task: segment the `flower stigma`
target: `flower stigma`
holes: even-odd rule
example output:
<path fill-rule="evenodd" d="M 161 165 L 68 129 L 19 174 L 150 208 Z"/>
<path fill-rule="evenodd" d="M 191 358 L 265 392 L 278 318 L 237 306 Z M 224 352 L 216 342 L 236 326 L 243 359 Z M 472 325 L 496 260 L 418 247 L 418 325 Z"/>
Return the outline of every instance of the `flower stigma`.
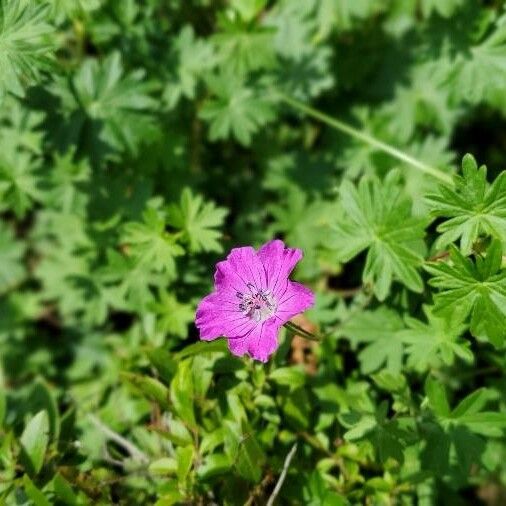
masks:
<path fill-rule="evenodd" d="M 257 323 L 262 322 L 273 316 L 276 311 L 277 304 L 270 290 L 258 290 L 253 284 L 248 283 L 248 288 L 250 289 L 250 293 L 245 294 L 239 291 L 235 294 L 241 301 L 238 306 L 240 311 L 246 316 Z"/>

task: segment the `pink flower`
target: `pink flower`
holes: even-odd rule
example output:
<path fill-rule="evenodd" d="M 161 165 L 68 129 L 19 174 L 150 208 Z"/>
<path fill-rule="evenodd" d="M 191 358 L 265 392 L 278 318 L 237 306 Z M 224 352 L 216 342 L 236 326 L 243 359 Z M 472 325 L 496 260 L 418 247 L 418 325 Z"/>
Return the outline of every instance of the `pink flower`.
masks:
<path fill-rule="evenodd" d="M 265 244 L 257 251 L 251 247 L 233 248 L 226 260 L 218 262 L 215 274 L 215 291 L 203 298 L 196 311 L 196 323 L 202 340 L 213 340 L 224 335 L 227 339 L 230 351 L 234 354 L 240 356 L 248 354 L 255 359 L 265 362 L 278 346 L 278 332 L 281 326 L 296 315 L 314 305 L 314 293 L 302 284 L 288 280 L 288 276 L 303 255 L 300 249 L 286 248 L 282 240 L 274 240 Z"/>

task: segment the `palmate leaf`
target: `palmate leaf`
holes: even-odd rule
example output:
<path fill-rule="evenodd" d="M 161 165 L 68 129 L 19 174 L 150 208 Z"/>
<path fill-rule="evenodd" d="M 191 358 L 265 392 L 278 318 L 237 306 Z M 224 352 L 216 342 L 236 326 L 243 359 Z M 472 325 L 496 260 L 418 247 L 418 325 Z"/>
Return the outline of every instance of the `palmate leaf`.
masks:
<path fill-rule="evenodd" d="M 126 74 L 119 52 L 113 52 L 101 62 L 94 59 L 86 59 L 68 82 L 58 81 L 53 87 L 53 92 L 61 98 L 63 113 L 66 119 L 61 126 L 60 133 L 66 145 L 76 143 L 81 150 L 87 150 L 88 157 L 93 154 L 102 156 L 111 151 L 127 151 L 135 155 L 140 145 L 144 142 L 148 143 L 156 137 L 157 131 L 151 114 L 157 103 L 150 95 L 154 88 L 153 83 L 145 80 L 145 72 L 141 69 Z"/>
<path fill-rule="evenodd" d="M 184 232 L 184 239 L 189 245 L 190 250 L 194 252 L 205 251 L 212 251 L 221 252 L 222 250 L 219 240 L 221 233 L 217 228 L 221 226 L 227 213 L 227 209 L 217 207 L 211 202 L 204 203 L 203 198 L 199 195 L 194 195 L 189 188 L 185 188 L 181 195 L 180 203 L 169 205 L 167 212 L 167 223 L 172 226 Z"/>
<path fill-rule="evenodd" d="M 455 59 L 448 67 L 449 71 L 449 82 L 454 95 L 459 99 L 465 102 L 478 103 L 487 98 L 495 92 L 503 90 L 506 77 L 506 24 L 502 24 L 483 40 L 476 44 L 462 49 Z"/>
<path fill-rule="evenodd" d="M 491 185 L 486 180 L 487 170 L 485 166 L 478 167 L 476 162 L 472 155 L 468 154 L 463 157 L 462 166 L 463 176 L 455 176 L 455 189 L 440 185 L 438 192 L 426 196 L 431 212 L 435 216 L 449 218 L 437 227 L 437 231 L 442 233 L 435 243 L 435 248 L 440 249 L 459 239 L 461 252 L 466 255 L 472 251 L 473 244 L 482 234 L 490 235 L 499 239 L 506 247 L 506 171 L 502 172 Z"/>
<path fill-rule="evenodd" d="M 405 328 L 401 318 L 395 311 L 385 307 L 381 307 L 374 311 L 364 311 L 356 315 L 346 323 L 340 326 L 339 335 L 345 337 L 354 345 L 365 343 L 366 345 L 358 354 L 361 372 L 368 375 L 382 367 L 393 373 L 399 373 L 402 365 L 403 349 L 403 342 L 398 333 Z"/>
<path fill-rule="evenodd" d="M 393 99 L 385 105 L 384 110 L 388 117 L 387 130 L 397 139 L 403 142 L 408 142 L 416 131 L 417 124 L 438 132 L 446 134 L 450 132 L 461 111 L 455 105 L 450 103 L 450 97 L 449 90 L 444 86 L 443 79 L 436 70 L 435 65 L 431 62 L 414 66 L 410 73 L 409 83 L 398 86 Z"/>
<path fill-rule="evenodd" d="M 434 295 L 435 306 L 434 314 L 443 314 L 458 311 L 462 320 L 470 316 L 470 330 L 474 336 L 487 339 L 496 346 L 501 346 L 506 336 L 506 270 L 501 269 L 502 255 L 502 250 L 500 242 L 496 240 L 491 243 L 486 252 L 485 257 L 477 256 L 474 262 L 469 258 L 464 257 L 454 245 L 450 246 L 450 263 L 436 262 L 426 265 L 426 270 L 434 276 L 430 281 L 431 285 L 442 290 Z"/>
<path fill-rule="evenodd" d="M 478 464 L 485 449 L 485 442 L 483 437 L 502 437 L 506 428 L 506 414 L 495 410 L 485 411 L 486 405 L 497 398 L 497 394 L 492 390 L 481 388 L 472 392 L 463 399 L 452 410 L 448 401 L 445 387 L 438 381 L 429 376 L 425 385 L 428 406 L 432 411 L 433 420 L 426 421 L 420 426 L 425 444 L 420 456 L 423 468 L 428 469 L 441 475 L 456 472 L 464 478 L 468 475 L 472 465 Z"/>
<path fill-rule="evenodd" d="M 249 2 L 252 10 L 247 9 L 238 2 L 234 6 L 237 12 L 231 15 L 229 13 L 218 15 L 218 24 L 219 30 L 210 38 L 216 47 L 219 60 L 232 68 L 234 72 L 242 74 L 252 71 L 272 68 L 276 63 L 276 57 L 274 49 L 274 30 L 268 27 L 261 26 L 252 19 L 248 19 L 261 9 L 262 5 L 254 6 Z"/>
<path fill-rule="evenodd" d="M 438 317 L 433 314 L 432 308 L 425 306 L 424 311 L 427 317 L 427 323 L 408 316 L 405 320 L 407 328 L 399 331 L 396 336 L 405 344 L 405 352 L 408 357 L 407 365 L 419 371 L 424 371 L 433 366 L 437 366 L 441 364 L 452 365 L 456 356 L 468 362 L 473 362 L 473 355 L 469 348 L 470 343 L 459 338 L 468 326 L 463 324 L 461 316 L 458 311 L 448 317 Z"/>
<path fill-rule="evenodd" d="M 217 59 L 213 47 L 209 42 L 195 37 L 193 27 L 189 26 L 185 26 L 174 41 L 173 53 L 172 57 L 175 61 L 173 70 L 164 91 L 164 98 L 167 102 L 170 108 L 175 107 L 182 96 L 190 99 L 194 98 L 198 82 L 204 72 L 211 70 L 215 66 Z"/>
<path fill-rule="evenodd" d="M 164 280 L 160 279 L 161 274 L 153 273 L 149 265 L 145 264 L 139 263 L 137 259 L 123 255 L 115 250 L 109 250 L 106 252 L 107 258 L 107 264 L 99 270 L 99 276 L 102 281 L 107 284 L 119 284 L 119 290 L 120 297 L 126 307 L 122 309 L 141 312 L 147 309 L 149 305 L 153 303 L 154 299 L 154 295 L 149 286 L 164 284 Z"/>
<path fill-rule="evenodd" d="M 41 182 L 40 155 L 42 148 L 42 134 L 39 129 L 44 115 L 27 110 L 17 99 L 11 97 L 2 103 L 0 119 L 0 210 L 12 210 L 19 217 L 23 217 L 33 205 L 34 201 L 40 200 L 42 193 L 39 184 Z"/>
<path fill-rule="evenodd" d="M 397 419 L 388 419 L 388 404 L 384 400 L 376 409 L 376 413 L 360 413 L 353 411 L 341 414 L 338 417 L 341 424 L 349 430 L 344 435 L 344 439 L 350 441 L 355 441 L 368 440 L 373 446 L 379 462 L 385 463 L 390 458 L 402 463 L 404 460 L 404 450 L 407 442 L 411 439 L 409 428 L 403 426 Z"/>
<path fill-rule="evenodd" d="M 413 217 L 411 211 L 411 202 L 403 194 L 403 189 L 398 185 L 399 173 L 391 171 L 382 183 L 377 177 L 362 178 L 357 187 L 347 180 L 343 182 L 340 189 L 340 195 L 343 212 L 333 227 L 328 245 L 338 252 L 339 261 L 346 262 L 367 249 L 366 262 L 362 276 L 364 284 L 371 284 L 375 294 L 379 300 L 384 300 L 387 296 L 394 280 L 401 282 L 412 291 L 421 292 L 424 286 L 418 270 L 422 264 L 425 247 L 423 241 L 425 220 Z"/>
<path fill-rule="evenodd" d="M 252 135 L 268 122 L 273 119 L 274 115 L 273 105 L 269 99 L 245 85 L 243 78 L 229 69 L 217 75 L 210 76 L 207 81 L 209 87 L 214 97 L 205 103 L 200 112 L 200 116 L 210 123 L 209 136 L 210 140 L 226 139 L 232 136 L 245 146 L 250 145 Z"/>
<path fill-rule="evenodd" d="M 186 338 L 188 333 L 188 324 L 194 320 L 195 316 L 195 312 L 194 307 L 190 304 L 180 302 L 173 294 L 161 289 L 158 296 L 160 300 L 152 304 L 151 309 L 157 316 L 157 323 L 158 327 L 163 333 L 167 333 L 172 336 Z"/>
<path fill-rule="evenodd" d="M 0 0 L 0 102 L 7 91 L 20 95 L 23 94 L 24 85 L 32 83 L 37 79 L 41 70 L 47 67 L 50 58 L 53 45 L 50 39 L 53 29 L 48 23 L 49 9 L 47 4 L 26 0 Z"/>
<path fill-rule="evenodd" d="M 443 385 L 433 378 L 429 377 L 426 382 L 425 387 L 428 402 L 436 417 L 445 429 L 452 426 L 459 425 L 465 426 L 473 432 L 481 435 L 493 437 L 500 437 L 506 429 L 506 413 L 494 411 L 484 411 L 485 406 L 492 400 L 494 400 L 497 396 L 493 391 L 485 388 L 479 388 L 462 399 L 452 410 L 448 402 L 446 391 Z"/>
<path fill-rule="evenodd" d="M 166 225 L 164 213 L 152 207 L 149 207 L 143 212 L 143 222 L 130 222 L 124 225 L 123 239 L 127 245 L 128 254 L 135 258 L 138 263 L 148 265 L 154 271 L 163 272 L 167 272 L 170 276 L 174 276 L 176 272 L 175 257 L 184 254 L 184 249 L 177 243 L 174 235 L 166 231 Z"/>
<path fill-rule="evenodd" d="M 20 152 L 16 150 L 14 145 L 8 143 L 0 142 L 0 210 L 12 210 L 18 218 L 24 217 L 28 211 L 32 208 L 34 201 L 40 200 L 41 194 L 39 187 L 40 177 L 40 169 L 39 162 L 27 152 Z"/>

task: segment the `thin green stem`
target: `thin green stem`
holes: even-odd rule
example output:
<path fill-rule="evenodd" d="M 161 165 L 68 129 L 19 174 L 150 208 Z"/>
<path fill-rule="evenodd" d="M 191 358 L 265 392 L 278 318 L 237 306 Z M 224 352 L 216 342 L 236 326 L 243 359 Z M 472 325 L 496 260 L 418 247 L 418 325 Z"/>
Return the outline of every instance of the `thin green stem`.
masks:
<path fill-rule="evenodd" d="M 292 333 L 300 336 L 306 339 L 319 342 L 321 341 L 321 339 L 313 334 L 305 330 L 299 326 L 290 321 L 289 321 L 284 324 L 285 328 L 291 332 Z"/>
<path fill-rule="evenodd" d="M 368 134 L 356 129 L 348 124 L 336 119 L 302 103 L 297 100 L 282 93 L 277 94 L 282 101 L 316 119 L 317 119 L 331 127 L 374 147 L 379 150 L 384 152 L 399 160 L 408 164 L 418 170 L 434 177 L 445 183 L 452 185 L 453 183 L 452 178 L 447 174 L 414 158 L 406 153 L 384 142 L 383 142 Z"/>

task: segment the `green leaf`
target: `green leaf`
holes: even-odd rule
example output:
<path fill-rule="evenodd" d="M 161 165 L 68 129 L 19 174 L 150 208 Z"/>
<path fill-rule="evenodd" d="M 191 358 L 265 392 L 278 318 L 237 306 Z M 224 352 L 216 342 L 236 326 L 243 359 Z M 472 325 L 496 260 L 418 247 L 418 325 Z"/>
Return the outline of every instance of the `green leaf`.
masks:
<path fill-rule="evenodd" d="M 175 458 L 165 457 L 156 460 L 150 463 L 149 468 L 149 473 L 156 475 L 167 475 L 176 474 L 178 467 L 178 463 Z"/>
<path fill-rule="evenodd" d="M 430 406 L 435 413 L 440 417 L 449 417 L 450 413 L 450 409 L 447 398 L 446 393 L 445 387 L 439 382 L 435 379 L 429 376 L 426 381 L 425 386 L 425 390 Z"/>
<path fill-rule="evenodd" d="M 211 141 L 233 137 L 244 146 L 250 145 L 253 134 L 275 117 L 272 103 L 265 97 L 265 93 L 260 93 L 247 86 L 240 75 L 227 71 L 217 75 L 210 76 L 207 81 L 213 97 L 206 102 L 200 112 L 200 117 L 210 123 L 209 136 Z"/>
<path fill-rule="evenodd" d="M 206 40 L 195 37 L 193 26 L 187 25 L 181 29 L 179 34 L 174 40 L 172 49 L 171 60 L 174 60 L 173 67 L 167 84 L 164 91 L 164 98 L 171 109 L 175 107 L 183 96 L 192 100 L 195 96 L 198 82 L 206 71 L 210 71 L 217 63 L 217 58 L 215 54 L 213 46 Z"/>
<path fill-rule="evenodd" d="M 243 19 L 234 19 L 229 16 L 223 15 L 218 18 L 219 30 L 210 38 L 217 48 L 217 54 L 219 61 L 228 66 L 233 74 L 245 74 L 251 71 L 272 68 L 276 63 L 276 55 L 274 49 L 274 32 L 270 27 L 260 26 L 256 23 L 247 21 Z M 239 7 L 239 15 L 252 16 L 252 10 L 257 9 L 253 5 L 251 10 Z M 244 0 L 239 0 L 244 4 Z"/>
<path fill-rule="evenodd" d="M 20 438 L 20 443 L 22 452 L 21 455 L 23 466 L 32 474 L 37 475 L 42 467 L 49 440 L 49 419 L 46 411 L 40 411 L 28 422 Z"/>
<path fill-rule="evenodd" d="M 462 101 L 477 104 L 503 89 L 503 85 L 506 78 L 506 63 L 504 57 L 506 53 L 506 24 L 500 23 L 491 30 L 483 30 L 485 37 L 476 42 L 471 38 L 470 43 L 461 46 L 455 58 L 453 58 L 449 66 L 449 76 L 451 89 L 456 97 Z"/>
<path fill-rule="evenodd" d="M 365 343 L 365 348 L 361 350 L 358 356 L 361 370 L 364 374 L 368 374 L 384 366 L 392 373 L 399 373 L 401 369 L 403 352 L 402 341 L 399 337 L 399 333 L 404 327 L 401 317 L 394 311 L 385 307 L 381 307 L 374 311 L 362 311 L 339 327 L 339 335 L 345 337 L 355 345 Z"/>
<path fill-rule="evenodd" d="M 434 12 L 445 18 L 449 18 L 459 7 L 461 7 L 465 0 L 421 0 L 420 5 L 422 13 L 424 17 L 428 17 Z"/>
<path fill-rule="evenodd" d="M 306 383 L 306 372 L 300 367 L 282 367 L 276 369 L 269 374 L 269 379 L 280 385 L 289 386 L 292 391 L 300 387 Z"/>
<path fill-rule="evenodd" d="M 345 433 L 344 438 L 350 441 L 360 441 L 365 439 L 371 442 L 378 458 L 383 463 L 387 462 L 390 458 L 399 462 L 403 462 L 405 442 L 408 436 L 408 432 L 400 428 L 396 420 L 388 420 L 387 415 L 388 405 L 384 402 L 377 407 L 375 414 L 351 412 L 339 415 L 339 421 L 349 430 Z"/>
<path fill-rule="evenodd" d="M 385 300 L 391 289 L 391 285 L 394 280 L 401 282 L 412 291 L 421 292 L 423 287 L 422 280 L 418 271 L 421 266 L 425 247 L 423 242 L 425 221 L 412 216 L 410 203 L 398 183 L 398 173 L 391 171 L 382 183 L 377 177 L 361 179 L 357 187 L 347 180 L 342 183 L 340 189 L 340 195 L 343 211 L 334 225 L 327 245 L 337 252 L 339 260 L 346 262 L 367 249 L 366 261 L 362 277 L 364 283 L 372 285 L 375 294 L 379 300 Z"/>
<path fill-rule="evenodd" d="M 176 471 L 179 482 L 182 483 L 185 481 L 191 469 L 193 464 L 194 454 L 194 450 L 193 446 L 179 447 L 176 452 L 177 458 L 177 469 Z"/>
<path fill-rule="evenodd" d="M 150 112 L 158 105 L 150 95 L 154 88 L 153 83 L 145 79 L 145 72 L 139 69 L 125 74 L 120 52 L 112 52 L 109 56 L 101 61 L 94 59 L 86 59 L 68 81 L 57 81 L 53 86 L 53 93 L 61 98 L 62 110 L 65 120 L 60 126 L 58 132 L 60 140 L 65 148 L 75 143 L 89 156 L 93 162 L 99 161 L 117 151 L 136 155 L 141 144 L 152 142 L 158 135 L 158 130 Z"/>
<path fill-rule="evenodd" d="M 474 414 L 480 412 L 486 404 L 490 399 L 495 397 L 493 393 L 489 390 L 485 388 L 480 388 L 470 394 L 466 397 L 452 410 L 451 415 L 452 418 L 459 418 L 463 416 Z"/>
<path fill-rule="evenodd" d="M 454 246 L 450 246 L 450 263 L 440 262 L 434 262 L 426 265 L 426 270 L 434 276 L 430 281 L 431 285 L 442 290 L 434 295 L 435 306 L 434 313 L 442 315 L 458 311 L 462 319 L 470 317 L 470 330 L 474 336 L 487 339 L 496 346 L 501 346 L 506 336 L 506 271 L 501 269 L 502 250 L 500 242 L 496 240 L 491 243 L 485 254 L 484 258 L 480 256 L 476 257 L 475 262 L 463 256 Z"/>
<path fill-rule="evenodd" d="M 461 415 L 458 419 L 458 423 L 467 427 L 471 432 L 490 437 L 502 437 L 506 430 L 506 413 L 492 412 L 480 412 L 478 413 L 470 413 Z"/>
<path fill-rule="evenodd" d="M 461 312 L 457 311 L 449 315 L 438 316 L 434 315 L 433 308 L 425 305 L 424 310 L 427 318 L 427 323 L 410 317 L 405 318 L 407 329 L 401 331 L 397 334 L 400 340 L 406 345 L 405 352 L 408 357 L 408 365 L 413 368 L 422 371 L 442 363 L 449 366 L 453 365 L 456 356 L 469 363 L 473 361 L 473 354 L 469 348 L 471 343 L 460 338 L 468 326 L 463 324 Z"/>
<path fill-rule="evenodd" d="M 202 353 L 209 353 L 222 352 L 224 353 L 228 351 L 227 341 L 224 339 L 220 339 L 209 342 L 200 341 L 187 346 L 176 355 L 177 359 L 180 360 L 196 355 L 200 355 Z"/>
<path fill-rule="evenodd" d="M 27 407 L 31 412 L 36 413 L 42 410 L 46 412 L 48 416 L 50 432 L 51 436 L 54 440 L 58 439 L 60 432 L 60 416 L 55 392 L 51 388 L 49 384 L 44 379 L 39 377 L 33 383 L 30 390 L 30 394 L 26 402 Z"/>
<path fill-rule="evenodd" d="M 406 389 L 407 385 L 406 377 L 402 374 L 394 374 L 387 371 L 389 370 L 382 370 L 371 377 L 378 387 L 386 391 L 394 393 L 401 393 Z"/>
<path fill-rule="evenodd" d="M 124 239 L 129 247 L 129 252 L 136 260 L 140 264 L 147 265 L 155 271 L 167 272 L 170 276 L 174 276 L 176 272 L 175 258 L 184 254 L 184 249 L 176 243 L 176 239 L 173 235 L 166 231 L 165 215 L 160 211 L 149 206 L 143 213 L 143 222 L 129 222 L 124 227 Z"/>
<path fill-rule="evenodd" d="M 253 20 L 257 16 L 258 16 L 267 3 L 267 0 L 231 0 L 230 4 L 232 8 L 238 12 L 241 17 L 245 22 L 249 22 Z"/>
<path fill-rule="evenodd" d="M 123 378 L 143 393 L 146 397 L 159 403 L 161 407 L 167 409 L 169 406 L 170 393 L 166 386 L 154 378 L 132 373 L 122 372 L 121 374 Z"/>
<path fill-rule="evenodd" d="M 214 453 L 206 456 L 203 461 L 201 465 L 197 469 L 198 476 L 203 480 L 216 476 L 229 474 L 231 466 L 231 462 L 228 456 L 222 453 Z"/>
<path fill-rule="evenodd" d="M 7 146 L 0 144 L 0 209 L 6 209 L 14 211 L 18 218 L 23 218 L 33 206 L 35 201 L 41 200 L 41 193 L 39 189 L 40 177 L 40 165 L 33 155 L 23 151 L 19 151 L 14 144 L 8 144 Z"/>
<path fill-rule="evenodd" d="M 306 390 L 303 388 L 299 388 L 289 392 L 289 393 L 285 398 L 282 408 L 286 422 L 298 430 L 305 430 L 310 426 L 311 410 L 311 402 Z"/>
<path fill-rule="evenodd" d="M 23 477 L 23 483 L 26 494 L 34 504 L 36 506 L 51 506 L 51 503 L 45 496 L 34 484 L 26 473 Z"/>
<path fill-rule="evenodd" d="M 341 31 L 349 30 L 358 24 L 357 22 L 363 20 L 388 8 L 380 3 L 373 0 L 342 0 L 338 2 L 331 0 L 320 0 L 317 4 L 317 9 L 316 14 L 319 27 L 318 37 L 323 37 L 328 35 L 332 27 L 337 26 Z"/>
<path fill-rule="evenodd" d="M 25 245 L 14 239 L 14 235 L 11 229 L 4 223 L 0 221 L 0 295 L 12 288 L 22 281 L 25 276 L 25 269 L 22 262 L 25 250 Z"/>
<path fill-rule="evenodd" d="M 348 431 L 344 435 L 345 439 L 352 441 L 363 439 L 365 437 L 376 428 L 377 424 L 376 418 L 372 415 L 366 415 L 362 416 L 354 413 L 346 413 L 340 416 L 340 420 L 346 427 L 350 427 Z"/>
<path fill-rule="evenodd" d="M 67 505 L 71 506 L 80 504 L 78 499 L 71 486 L 60 474 L 56 474 L 52 481 L 54 491 L 56 496 Z"/>
<path fill-rule="evenodd" d="M 193 377 L 191 367 L 191 359 L 180 360 L 178 365 L 178 369 L 170 387 L 170 396 L 176 412 L 187 425 L 194 428 L 196 424 L 194 408 L 194 394 Z"/>
<path fill-rule="evenodd" d="M 151 363 L 158 371 L 163 380 L 168 384 L 169 384 L 176 371 L 177 367 L 177 363 L 175 358 L 173 354 L 162 348 L 150 348 L 146 350 L 146 354 L 149 359 Z"/>
<path fill-rule="evenodd" d="M 204 203 L 202 196 L 193 194 L 190 188 L 187 187 L 183 189 L 179 205 L 173 204 L 168 207 L 167 214 L 167 220 L 168 224 L 184 232 L 183 238 L 189 245 L 189 249 L 193 252 L 207 251 L 222 252 L 222 247 L 219 241 L 221 233 L 217 228 L 222 226 L 226 215 L 228 211 L 224 208 L 216 207 L 214 203 L 210 202 Z"/>
<path fill-rule="evenodd" d="M 35 2 L 23 0 L 1 0 L 0 5 L 0 102 L 6 92 L 22 95 L 25 84 L 32 84 L 38 80 L 41 70 L 48 68 L 48 64 L 52 55 L 53 44 L 51 37 L 54 30 L 49 24 L 49 6 L 43 2 Z"/>
<path fill-rule="evenodd" d="M 462 166 L 463 176 L 454 176 L 455 184 L 455 189 L 440 185 L 438 193 L 430 194 L 426 196 L 431 212 L 435 216 L 448 218 L 436 228 L 442 234 L 435 243 L 436 249 L 442 249 L 456 240 L 460 240 L 460 248 L 463 254 L 467 255 L 472 251 L 474 242 L 482 235 L 490 235 L 500 240 L 506 247 L 506 172 L 502 172 L 491 185 L 486 181 L 487 170 L 485 166 L 478 167 L 476 162 L 472 155 L 468 154 L 463 157 Z"/>
<path fill-rule="evenodd" d="M 265 462 L 266 457 L 254 434 L 248 426 L 244 423 L 240 426 L 238 423 L 226 421 L 225 423 L 227 430 L 225 437 L 225 449 L 235 468 L 240 475 L 246 479 L 253 482 L 258 482 L 262 476 L 262 467 Z"/>
<path fill-rule="evenodd" d="M 150 305 L 150 309 L 157 315 L 157 325 L 160 331 L 166 334 L 177 336 L 183 338 L 187 337 L 188 333 L 188 324 L 194 320 L 195 316 L 195 310 L 193 305 L 179 302 L 173 294 L 161 289 L 159 295 L 159 301 Z"/>

